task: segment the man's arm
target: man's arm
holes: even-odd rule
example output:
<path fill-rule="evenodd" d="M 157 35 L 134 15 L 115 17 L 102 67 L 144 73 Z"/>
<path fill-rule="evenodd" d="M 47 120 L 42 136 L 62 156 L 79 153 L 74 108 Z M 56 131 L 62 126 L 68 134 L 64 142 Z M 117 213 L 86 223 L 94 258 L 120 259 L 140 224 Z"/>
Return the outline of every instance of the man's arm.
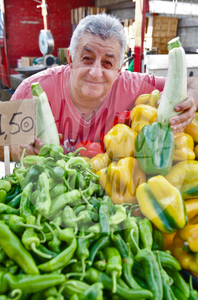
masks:
<path fill-rule="evenodd" d="M 195 115 L 195 113 L 198 109 L 198 91 L 197 93 L 198 85 L 198 77 L 188 77 L 187 80 L 187 99 L 181 103 L 177 105 L 176 104 L 175 110 L 178 112 L 182 111 L 184 112 L 170 119 L 170 121 L 171 127 L 174 132 L 175 133 L 183 131 L 191 122 Z"/>

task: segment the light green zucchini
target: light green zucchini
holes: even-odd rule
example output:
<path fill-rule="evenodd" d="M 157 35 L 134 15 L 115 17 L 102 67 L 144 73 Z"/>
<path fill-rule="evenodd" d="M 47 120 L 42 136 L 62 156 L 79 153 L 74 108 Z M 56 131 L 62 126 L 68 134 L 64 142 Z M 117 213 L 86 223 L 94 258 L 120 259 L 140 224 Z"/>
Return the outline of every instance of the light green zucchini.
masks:
<path fill-rule="evenodd" d="M 43 90 L 38 82 L 31 84 L 31 90 L 34 100 L 35 98 L 36 104 L 36 136 L 44 142 L 44 144 L 59 144 L 59 138 L 57 129 L 51 109 L 48 100 L 46 93 Z"/>
<path fill-rule="evenodd" d="M 163 125 L 169 126 L 169 121 L 172 117 L 177 115 L 182 112 L 176 112 L 174 109 L 176 105 L 184 101 L 187 97 L 187 70 L 185 53 L 180 41 L 179 42 L 179 37 L 177 37 L 168 42 L 168 48 L 169 52 L 168 56 L 169 60 L 168 72 L 166 81 L 158 109 L 158 121 Z"/>

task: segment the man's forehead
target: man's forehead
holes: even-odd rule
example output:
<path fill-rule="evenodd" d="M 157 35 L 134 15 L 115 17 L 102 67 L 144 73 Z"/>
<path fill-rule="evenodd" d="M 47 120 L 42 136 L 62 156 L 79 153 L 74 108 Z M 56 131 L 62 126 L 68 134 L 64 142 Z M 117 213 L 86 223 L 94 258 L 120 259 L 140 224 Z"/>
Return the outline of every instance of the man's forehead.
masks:
<path fill-rule="evenodd" d="M 86 45 L 82 48 L 81 53 L 82 54 L 83 52 L 87 52 L 94 53 L 94 51 L 91 46 Z M 104 55 L 110 57 L 114 58 L 115 56 L 115 54 L 110 52 L 105 52 Z"/>
<path fill-rule="evenodd" d="M 115 51 L 117 54 L 118 49 L 117 47 L 119 43 L 117 39 L 113 37 L 110 37 L 106 39 L 102 39 L 99 35 L 95 35 L 90 33 L 84 33 L 81 37 L 81 38 L 78 45 L 78 50 L 82 53 L 86 51 L 92 53 L 94 53 L 95 45 L 99 46 L 100 47 L 105 50 L 105 55 L 112 57 L 116 56 L 115 55 Z"/>

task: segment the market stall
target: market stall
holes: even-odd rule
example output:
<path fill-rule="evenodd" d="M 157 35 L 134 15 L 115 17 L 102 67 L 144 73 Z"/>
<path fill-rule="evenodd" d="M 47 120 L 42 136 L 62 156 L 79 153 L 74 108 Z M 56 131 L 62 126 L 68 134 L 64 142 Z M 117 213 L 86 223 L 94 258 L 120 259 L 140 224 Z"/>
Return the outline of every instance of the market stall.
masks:
<path fill-rule="evenodd" d="M 31 84 L 32 94 L 36 104 L 36 135 L 46 143 L 40 150 L 39 155 L 25 155 L 26 149 L 24 149 L 20 162 L 16 164 L 12 173 L 0 179 L 0 299 L 39 299 L 56 300 L 69 299 L 74 300 L 91 299 L 154 299 L 158 300 L 167 299 L 198 299 L 198 247 L 197 243 L 198 221 L 198 190 L 197 186 L 198 162 L 198 136 L 197 113 L 191 124 L 183 132 L 174 135 L 172 130 L 168 125 L 176 104 L 184 100 L 186 96 L 185 84 L 187 84 L 183 49 L 178 38 L 169 43 L 169 52 L 171 57 L 170 68 L 160 103 L 158 90 L 139 96 L 132 111 L 125 111 L 116 118 L 114 127 L 101 137 L 101 143 L 85 141 L 76 146 L 76 151 L 64 153 L 63 147 L 59 145 L 59 137 L 46 95 L 39 83 Z M 170 94 L 171 86 L 176 88 L 175 94 Z M 172 64 L 177 60 L 178 64 Z"/>

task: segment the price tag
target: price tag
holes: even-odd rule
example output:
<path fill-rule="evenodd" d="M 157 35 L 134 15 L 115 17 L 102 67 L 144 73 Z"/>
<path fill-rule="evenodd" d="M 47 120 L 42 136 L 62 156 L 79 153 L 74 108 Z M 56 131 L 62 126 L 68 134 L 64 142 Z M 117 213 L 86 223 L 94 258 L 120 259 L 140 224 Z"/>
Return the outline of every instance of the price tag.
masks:
<path fill-rule="evenodd" d="M 16 145 L 31 144 L 29 143 L 34 142 L 36 129 L 36 125 L 35 100 L 33 99 L 27 99 L 23 100 L 19 100 L 0 102 L 0 146 Z"/>

